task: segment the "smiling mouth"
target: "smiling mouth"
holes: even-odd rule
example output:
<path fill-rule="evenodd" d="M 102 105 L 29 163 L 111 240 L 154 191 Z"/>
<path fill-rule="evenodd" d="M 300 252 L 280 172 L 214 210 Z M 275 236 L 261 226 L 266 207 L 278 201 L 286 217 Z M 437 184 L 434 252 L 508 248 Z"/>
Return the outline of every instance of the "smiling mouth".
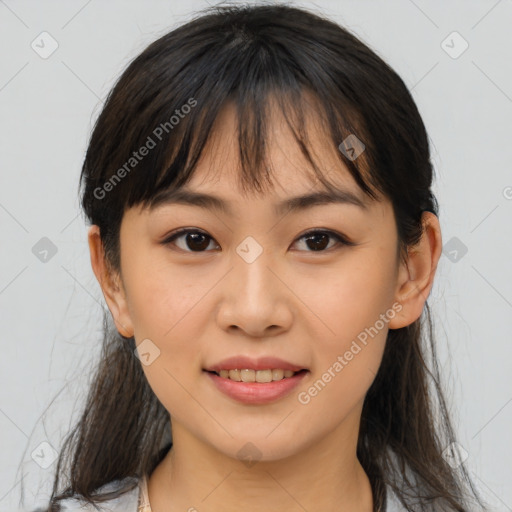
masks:
<path fill-rule="evenodd" d="M 296 375 L 305 373 L 309 370 L 303 369 L 297 371 L 278 369 L 255 370 L 251 369 L 230 369 L 232 370 L 207 371 L 208 373 L 215 374 L 223 378 L 239 382 L 248 382 L 267 383 L 287 379 Z"/>

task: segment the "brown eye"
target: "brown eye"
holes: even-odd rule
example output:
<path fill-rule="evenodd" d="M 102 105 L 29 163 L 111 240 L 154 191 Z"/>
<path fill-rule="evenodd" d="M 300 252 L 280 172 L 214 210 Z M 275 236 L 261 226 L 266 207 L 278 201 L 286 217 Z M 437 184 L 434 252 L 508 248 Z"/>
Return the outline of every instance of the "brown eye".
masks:
<path fill-rule="evenodd" d="M 329 241 L 330 237 L 327 233 L 315 233 L 309 235 L 305 237 L 306 243 L 309 248 L 314 251 L 324 250 L 329 245 Z"/>
<path fill-rule="evenodd" d="M 162 243 L 163 245 L 171 244 L 175 245 L 180 249 L 186 252 L 206 252 L 210 244 L 214 239 L 202 231 L 195 229 L 181 229 L 165 239 Z M 314 230 L 306 233 L 296 240 L 305 240 L 307 249 L 305 252 L 325 252 L 333 248 L 333 244 L 329 245 L 332 239 L 339 245 L 345 245 L 349 246 L 356 245 L 339 234 L 328 230 Z M 177 244 L 176 241 L 182 239 L 181 244 Z"/>
<path fill-rule="evenodd" d="M 177 239 L 184 239 L 181 248 L 177 243 L 176 245 L 181 249 L 187 252 L 205 252 L 209 245 L 211 240 L 213 240 L 210 236 L 201 231 L 188 229 L 183 229 L 173 234 L 161 243 L 166 244 L 174 243 Z"/>
<path fill-rule="evenodd" d="M 338 244 L 345 245 L 355 245 L 354 243 L 350 242 L 346 239 L 340 235 L 334 232 L 330 231 L 319 230 L 315 230 L 307 233 L 301 236 L 298 240 L 304 239 L 306 241 L 306 245 L 310 250 L 305 252 L 324 252 L 334 246 L 328 248 L 330 239 L 334 239 Z"/>

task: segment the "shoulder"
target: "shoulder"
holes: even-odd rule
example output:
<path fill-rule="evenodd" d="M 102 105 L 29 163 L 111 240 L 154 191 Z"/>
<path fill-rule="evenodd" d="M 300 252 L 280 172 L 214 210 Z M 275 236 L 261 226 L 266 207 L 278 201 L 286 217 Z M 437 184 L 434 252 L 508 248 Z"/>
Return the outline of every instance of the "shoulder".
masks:
<path fill-rule="evenodd" d="M 126 492 L 115 498 L 105 501 L 94 506 L 84 501 L 79 497 L 69 498 L 60 502 L 60 512 L 137 512 L 139 496 L 141 488 L 141 479 L 133 477 L 127 477 L 121 480 L 116 480 L 108 483 L 99 488 L 97 494 L 105 494 L 118 491 L 130 483 L 134 484 L 134 488 Z"/>

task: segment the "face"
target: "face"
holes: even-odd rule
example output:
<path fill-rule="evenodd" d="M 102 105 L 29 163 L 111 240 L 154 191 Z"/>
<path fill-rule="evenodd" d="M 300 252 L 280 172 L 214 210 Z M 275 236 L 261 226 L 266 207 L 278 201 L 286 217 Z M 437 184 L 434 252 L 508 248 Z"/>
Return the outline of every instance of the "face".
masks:
<path fill-rule="evenodd" d="M 357 434 L 363 400 L 379 368 L 389 328 L 395 326 L 401 306 L 397 298 L 402 270 L 397 257 L 397 231 L 390 201 L 369 201 L 358 187 L 317 128 L 309 131 L 321 168 L 330 170 L 328 180 L 361 199 L 363 207 L 347 202 L 317 204 L 302 208 L 277 212 L 275 206 L 290 198 L 324 190 L 320 182 L 307 173 L 307 165 L 284 121 L 273 118 L 269 151 L 276 177 L 271 190 L 259 195 L 243 194 L 237 185 L 237 154 L 234 112 L 227 107 L 218 119 L 213 137 L 185 190 L 220 197 L 227 205 L 225 210 L 167 202 L 152 210 L 135 207 L 125 212 L 120 231 L 122 296 L 111 310 L 117 322 L 135 336 L 148 382 L 171 416 L 173 427 L 229 456 L 238 458 L 249 442 L 256 446 L 260 460 L 277 460 L 302 451 L 328 437 L 340 441 Z M 278 358 L 284 362 L 261 361 L 260 368 L 281 369 L 287 363 L 305 371 L 273 383 L 240 383 L 206 372 L 227 358 L 248 357 L 255 365 L 260 358 Z M 241 378 L 268 380 L 269 372 L 248 372 Z M 248 362 L 232 366 L 251 369 Z M 184 227 L 190 232 L 171 236 Z"/>

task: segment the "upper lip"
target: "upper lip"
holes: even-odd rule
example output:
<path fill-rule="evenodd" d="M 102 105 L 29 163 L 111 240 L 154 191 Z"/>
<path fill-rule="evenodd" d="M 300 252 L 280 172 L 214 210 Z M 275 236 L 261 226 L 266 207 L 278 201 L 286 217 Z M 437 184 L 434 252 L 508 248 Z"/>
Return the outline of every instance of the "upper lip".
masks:
<path fill-rule="evenodd" d="M 271 369 L 279 369 L 295 371 L 299 371 L 306 368 L 302 366 L 291 363 L 275 357 L 266 356 L 255 359 L 241 355 L 228 358 L 206 368 L 204 370 L 217 372 L 221 370 L 246 369 L 262 370 Z"/>

